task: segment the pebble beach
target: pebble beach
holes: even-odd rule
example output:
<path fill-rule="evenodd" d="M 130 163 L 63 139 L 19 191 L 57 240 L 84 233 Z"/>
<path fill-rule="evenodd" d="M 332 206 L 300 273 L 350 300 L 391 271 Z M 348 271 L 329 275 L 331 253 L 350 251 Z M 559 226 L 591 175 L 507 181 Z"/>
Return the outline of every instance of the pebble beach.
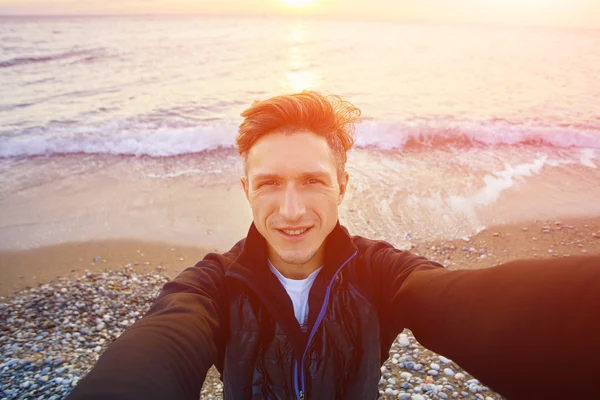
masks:
<path fill-rule="evenodd" d="M 225 252 L 246 234 L 253 215 L 239 183 L 244 170 L 234 142 L 243 111 L 255 101 L 310 89 L 340 96 L 360 108 L 363 116 L 355 131 L 356 144 L 348 156 L 349 188 L 339 209 L 340 222 L 353 234 L 384 241 L 437 261 L 448 269 L 486 268 L 512 260 L 600 254 L 600 121 L 598 114 L 600 87 L 600 30 L 469 24 L 406 23 L 371 20 L 260 18 L 142 15 L 127 17 L 0 17 L 0 85 L 6 94 L 0 101 L 0 399 L 63 399 L 115 339 L 145 314 L 165 283 L 210 252 Z M 383 366 L 379 392 L 384 399 L 500 399 L 499 395 L 453 362 L 422 347 L 408 330 L 397 338 Z M 217 372 L 211 369 L 199 397 L 222 399 L 222 386 Z"/>
<path fill-rule="evenodd" d="M 63 399 L 86 373 L 110 343 L 145 314 L 164 284 L 174 277 L 198 255 L 188 248 L 150 246 L 167 253 L 160 261 L 149 259 L 158 255 L 140 249 L 134 250 L 129 243 L 129 252 L 99 253 L 92 258 L 70 265 L 70 273 L 45 278 L 44 282 L 21 278 L 11 282 L 12 289 L 4 287 L 0 303 L 0 399 Z M 484 268 L 515 259 L 557 257 L 574 254 L 600 254 L 600 219 L 568 221 L 535 221 L 530 223 L 490 228 L 470 237 L 447 241 L 413 243 L 412 251 L 439 262 L 450 269 L 471 268 Z M 456 398 L 489 400 L 503 398 L 452 361 L 421 346 L 409 330 L 405 330 L 392 345 L 389 358 L 381 368 L 382 375 L 379 388 L 380 398 L 411 400 Z M 222 385 L 216 370 L 211 369 L 200 395 L 200 399 L 222 399 Z M 17 255 L 3 252 L 0 258 L 2 271 L 8 271 L 18 260 L 28 259 L 27 251 Z M 77 246 L 83 254 L 106 248 L 98 244 L 89 244 Z M 46 257 L 53 249 L 35 253 L 35 257 Z M 128 262 L 119 266 L 119 260 Z"/>

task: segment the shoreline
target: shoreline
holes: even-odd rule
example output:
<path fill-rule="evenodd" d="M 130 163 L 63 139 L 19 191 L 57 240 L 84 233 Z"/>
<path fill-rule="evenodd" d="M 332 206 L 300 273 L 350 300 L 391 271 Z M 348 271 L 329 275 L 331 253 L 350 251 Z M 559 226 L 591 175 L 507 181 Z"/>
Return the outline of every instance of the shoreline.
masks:
<path fill-rule="evenodd" d="M 116 156 L 112 155 L 76 155 L 23 160 L 11 167 L 0 162 L 3 184 L 0 190 L 0 250 L 26 250 L 75 241 L 119 240 L 130 239 L 226 249 L 245 235 L 252 218 L 251 209 L 238 180 L 243 173 L 241 161 L 234 149 L 221 149 L 200 154 L 162 158 Z M 340 220 L 355 234 L 400 245 L 409 237 L 417 241 L 467 235 L 480 229 L 527 220 L 559 218 L 569 219 L 600 215 L 600 185 L 600 169 L 589 163 L 582 164 L 583 154 L 548 148 L 498 148 L 465 150 L 458 153 L 440 147 L 424 151 L 384 151 L 372 149 L 354 149 L 348 160 L 347 169 L 350 175 L 350 184 L 339 210 Z"/>
<path fill-rule="evenodd" d="M 194 265 L 210 252 L 221 252 L 230 248 L 200 247 L 179 244 L 129 239 L 116 240 L 95 240 L 84 242 L 70 242 L 26 250 L 0 250 L 0 298 L 9 297 L 19 290 L 39 286 L 61 278 L 74 278 L 88 270 L 92 272 L 110 271 L 128 267 L 139 273 L 149 272 L 160 268 L 170 280 L 185 269 Z M 471 236 L 458 239 L 413 242 L 410 251 L 442 264 L 449 269 L 485 268 L 517 259 L 558 257 L 569 255 L 600 254 L 600 216 L 586 219 L 541 220 L 489 227 Z M 242 238 L 231 239 L 231 247 Z"/>

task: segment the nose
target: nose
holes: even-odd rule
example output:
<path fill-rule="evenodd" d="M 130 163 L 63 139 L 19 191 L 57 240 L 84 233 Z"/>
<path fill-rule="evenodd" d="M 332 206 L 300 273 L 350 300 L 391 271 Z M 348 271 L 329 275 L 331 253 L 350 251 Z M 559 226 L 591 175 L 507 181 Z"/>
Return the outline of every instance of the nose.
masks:
<path fill-rule="evenodd" d="M 282 201 L 280 207 L 280 215 L 289 221 L 296 221 L 301 218 L 305 211 L 305 207 L 301 195 L 298 191 L 293 185 L 289 185 L 284 192 Z"/>

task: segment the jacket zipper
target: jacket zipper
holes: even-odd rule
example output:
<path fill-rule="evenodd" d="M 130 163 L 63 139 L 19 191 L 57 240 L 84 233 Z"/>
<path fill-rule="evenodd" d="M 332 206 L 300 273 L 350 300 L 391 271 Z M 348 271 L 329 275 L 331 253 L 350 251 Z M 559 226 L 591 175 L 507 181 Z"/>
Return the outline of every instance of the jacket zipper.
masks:
<path fill-rule="evenodd" d="M 305 384 L 304 363 L 306 354 L 309 346 L 319 326 L 324 318 L 330 297 L 331 289 L 336 278 L 345 265 L 349 263 L 356 255 L 358 251 L 355 251 L 338 269 L 332 277 L 330 282 L 326 290 L 325 298 L 321 309 L 309 336 L 308 340 L 299 365 L 297 361 L 296 361 L 294 369 L 294 384 L 298 400 L 304 400 L 305 396 Z M 298 368 L 299 366 L 300 382 L 298 385 Z"/>

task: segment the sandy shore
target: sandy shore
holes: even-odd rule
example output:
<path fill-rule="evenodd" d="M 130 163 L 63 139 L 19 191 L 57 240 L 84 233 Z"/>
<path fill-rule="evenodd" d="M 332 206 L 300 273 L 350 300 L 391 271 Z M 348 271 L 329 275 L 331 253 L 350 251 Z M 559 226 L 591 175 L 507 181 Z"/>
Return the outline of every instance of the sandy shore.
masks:
<path fill-rule="evenodd" d="M 75 243 L 68 243 L 21 251 L 0 251 L 0 296 L 9 296 L 13 291 L 29 287 L 34 287 L 64 276 L 73 276 L 82 274 L 86 270 L 96 272 L 119 269 L 130 264 L 134 271 L 140 273 L 154 270 L 157 266 L 162 266 L 167 276 L 172 278 L 187 267 L 192 266 L 206 254 L 216 249 L 176 245 L 163 243 L 128 240 L 106 240 Z"/>

